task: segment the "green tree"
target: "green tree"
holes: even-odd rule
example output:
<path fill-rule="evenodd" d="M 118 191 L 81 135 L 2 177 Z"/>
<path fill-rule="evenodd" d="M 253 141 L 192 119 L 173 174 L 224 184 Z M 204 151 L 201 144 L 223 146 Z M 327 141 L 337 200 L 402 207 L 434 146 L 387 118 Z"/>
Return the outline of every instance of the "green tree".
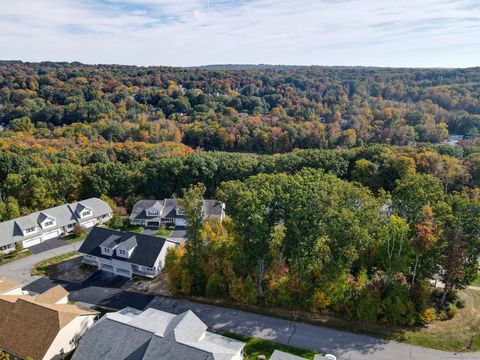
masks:
<path fill-rule="evenodd" d="M 186 246 L 186 258 L 188 270 L 190 273 L 192 281 L 192 290 L 194 294 L 199 295 L 204 291 L 204 279 L 201 270 L 201 265 L 203 249 L 203 243 L 201 235 L 202 225 L 204 214 L 203 210 L 205 187 L 202 183 L 191 187 L 185 190 L 182 198 L 178 198 L 177 200 L 180 207 L 185 214 L 187 226 L 186 227 L 188 239 Z"/>

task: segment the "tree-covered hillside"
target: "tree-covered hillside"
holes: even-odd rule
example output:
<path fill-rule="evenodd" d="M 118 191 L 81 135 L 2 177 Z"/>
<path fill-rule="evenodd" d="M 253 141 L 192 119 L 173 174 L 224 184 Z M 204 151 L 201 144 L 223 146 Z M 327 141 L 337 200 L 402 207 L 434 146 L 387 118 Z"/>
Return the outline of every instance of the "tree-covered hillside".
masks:
<path fill-rule="evenodd" d="M 195 68 L 143 67 L 108 65 L 84 65 L 77 63 L 25 63 L 0 61 L 0 122 L 15 130 L 33 131 L 32 123 L 41 130 L 43 138 L 57 138 L 65 136 L 54 127 L 76 123 L 86 123 L 89 134 L 112 142 L 137 141 L 152 143 L 171 141 L 206 150 L 218 150 L 265 153 L 288 152 L 295 148 L 319 148 L 350 147 L 376 143 L 395 145 L 409 145 L 420 142 L 440 143 L 450 134 L 461 134 L 473 139 L 480 134 L 480 68 L 462 69 L 403 69 L 320 67 L 234 67 Z"/>

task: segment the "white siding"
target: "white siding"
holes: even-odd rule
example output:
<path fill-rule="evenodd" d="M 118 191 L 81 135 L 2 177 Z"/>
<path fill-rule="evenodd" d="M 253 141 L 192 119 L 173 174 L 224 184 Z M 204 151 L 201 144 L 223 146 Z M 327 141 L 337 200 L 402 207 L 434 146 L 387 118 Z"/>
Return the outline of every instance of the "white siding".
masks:
<path fill-rule="evenodd" d="M 60 355 L 62 348 L 65 355 L 74 350 L 78 341 L 83 335 L 94 323 L 96 315 L 86 315 L 77 317 L 63 328 L 61 330 L 57 335 L 43 359 L 44 360 L 56 360 L 65 358 Z"/>

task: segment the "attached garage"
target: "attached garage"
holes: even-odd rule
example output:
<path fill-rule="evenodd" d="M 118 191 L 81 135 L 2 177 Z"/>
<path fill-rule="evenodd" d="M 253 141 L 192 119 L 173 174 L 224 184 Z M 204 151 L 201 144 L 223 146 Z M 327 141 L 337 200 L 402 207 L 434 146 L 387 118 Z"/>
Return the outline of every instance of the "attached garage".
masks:
<path fill-rule="evenodd" d="M 185 219 L 181 218 L 177 218 L 175 222 L 176 225 L 179 226 L 186 226 L 187 224 Z"/>
<path fill-rule="evenodd" d="M 41 236 L 26 240 L 25 239 L 22 243 L 23 247 L 26 248 L 36 245 L 41 243 L 42 239 Z"/>
<path fill-rule="evenodd" d="M 54 238 L 56 238 L 60 236 L 60 230 L 58 229 L 56 230 L 52 230 L 54 231 L 47 232 L 42 235 L 43 239 L 43 241 L 48 240 Z"/>
<path fill-rule="evenodd" d="M 146 223 L 146 227 L 153 227 L 158 228 L 160 225 L 161 224 L 157 221 L 150 221 Z"/>
<path fill-rule="evenodd" d="M 95 226 L 96 223 L 94 219 L 87 221 L 80 224 L 82 226 L 86 228 L 90 228 L 94 226 Z"/>

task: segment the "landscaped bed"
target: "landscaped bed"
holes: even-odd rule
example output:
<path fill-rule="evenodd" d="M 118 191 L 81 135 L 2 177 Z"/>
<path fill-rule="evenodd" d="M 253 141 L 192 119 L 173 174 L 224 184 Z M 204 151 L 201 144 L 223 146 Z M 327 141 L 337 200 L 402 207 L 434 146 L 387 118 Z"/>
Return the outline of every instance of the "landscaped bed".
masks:
<path fill-rule="evenodd" d="M 244 350 L 245 359 L 252 360 L 256 360 L 259 355 L 265 355 L 268 359 L 276 349 L 277 350 L 281 351 L 302 357 L 306 359 L 313 359 L 315 354 L 317 353 L 307 350 L 289 346 L 252 337 L 246 336 L 230 333 L 226 333 L 222 335 L 247 343 L 246 344 Z"/>

